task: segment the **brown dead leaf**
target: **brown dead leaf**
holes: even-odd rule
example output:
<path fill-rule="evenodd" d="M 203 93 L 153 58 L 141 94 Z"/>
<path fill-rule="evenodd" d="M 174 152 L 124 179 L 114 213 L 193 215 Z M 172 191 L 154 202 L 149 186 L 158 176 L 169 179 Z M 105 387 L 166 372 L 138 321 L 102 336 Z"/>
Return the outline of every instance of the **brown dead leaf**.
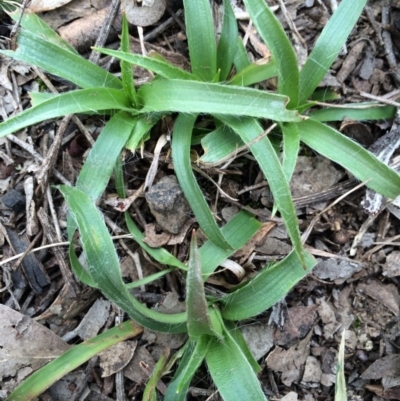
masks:
<path fill-rule="evenodd" d="M 383 275 L 387 276 L 388 277 L 393 277 L 400 276 L 400 251 L 393 251 L 387 256 L 385 265 L 383 267 Z"/>
<path fill-rule="evenodd" d="M 155 224 L 147 224 L 145 227 L 145 237 L 143 238 L 143 242 L 153 248 L 157 248 L 165 246 L 171 238 L 171 234 L 164 232 L 162 232 L 159 234 L 156 233 Z"/>
<path fill-rule="evenodd" d="M 266 363 L 268 368 L 276 372 L 282 372 L 281 379 L 286 386 L 290 386 L 292 383 L 301 379 L 301 373 L 303 369 L 303 366 L 307 359 L 310 353 L 310 349 L 309 345 L 312 334 L 311 330 L 310 333 L 301 341 L 297 345 L 285 350 L 278 346 L 270 353 L 266 359 Z"/>
<path fill-rule="evenodd" d="M 148 373 L 141 368 L 141 363 L 147 365 L 149 371 L 152 372 L 156 363 L 154 359 L 149 352 L 145 347 L 141 347 L 136 350 L 133 357 L 124 370 L 124 376 L 135 382 L 139 384 L 143 383 L 147 381 L 149 377 Z"/>
<path fill-rule="evenodd" d="M 394 284 L 390 284 L 386 285 L 377 280 L 372 280 L 367 283 L 359 283 L 356 289 L 357 291 L 365 294 L 379 302 L 392 312 L 394 315 L 399 316 L 399 312 L 400 298 L 397 288 Z"/>
<path fill-rule="evenodd" d="M 302 383 L 306 383 L 308 384 L 315 383 L 319 384 L 322 374 L 321 366 L 320 362 L 316 357 L 312 356 L 308 356 L 306 360 L 303 377 L 302 379 Z"/>
<path fill-rule="evenodd" d="M 361 378 L 365 380 L 377 380 L 388 376 L 393 377 L 398 376 L 400 371 L 400 355 L 396 354 L 391 354 L 377 360 L 370 365 L 369 368 L 362 373 Z"/>
<path fill-rule="evenodd" d="M 0 381 L 2 385 L 0 392 L 0 399 L 2 396 L 2 392 L 10 391 L 29 374 L 35 371 L 56 357 L 68 350 L 69 346 L 50 330 L 46 328 L 32 319 L 0 303 Z M 6 383 L 2 380 L 7 377 Z"/>
<path fill-rule="evenodd" d="M 282 329 L 277 329 L 275 333 L 275 338 L 276 344 L 281 345 L 286 345 L 290 343 L 295 340 L 298 340 L 305 337 L 312 327 L 316 319 L 316 314 L 317 306 L 313 305 L 307 307 L 301 306 L 289 308 L 287 312 L 287 317 L 285 318 L 285 322 Z"/>
<path fill-rule="evenodd" d="M 137 341 L 124 341 L 126 342 L 121 342 L 115 345 L 100 353 L 100 365 L 103 370 L 102 377 L 107 377 L 118 372 L 127 366 L 131 360 L 134 354 L 137 345 Z"/>

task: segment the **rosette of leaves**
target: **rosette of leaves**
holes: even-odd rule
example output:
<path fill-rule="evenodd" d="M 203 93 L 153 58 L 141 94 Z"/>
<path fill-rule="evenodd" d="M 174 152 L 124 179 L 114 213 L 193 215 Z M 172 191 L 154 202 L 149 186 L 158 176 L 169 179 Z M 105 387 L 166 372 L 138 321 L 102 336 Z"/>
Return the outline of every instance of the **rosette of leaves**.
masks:
<path fill-rule="evenodd" d="M 393 200 L 400 192 L 400 176 L 359 145 L 325 123 L 347 116 L 354 119 L 388 118 L 394 115 L 394 108 L 373 105 L 313 111 L 314 102 L 309 100 L 341 49 L 364 7 L 366 0 L 343 0 L 323 30 L 303 68 L 299 70 L 296 54 L 282 27 L 264 0 L 243 0 L 252 20 L 273 56 L 268 64 L 251 64 L 238 36 L 237 24 L 229 0 L 224 0 L 224 18 L 221 37 L 216 42 L 209 0 L 183 1 L 191 67 L 191 73 L 172 65 L 159 56 L 147 57 L 130 53 L 127 24 L 124 20 L 120 51 L 95 49 L 121 60 L 122 79 L 118 78 L 85 60 L 37 17 L 31 14 L 23 15 L 17 51 L 1 51 L 6 55 L 35 65 L 72 82 L 81 88 L 63 94 L 31 93 L 32 108 L 0 124 L 0 137 L 41 121 L 73 113 L 94 113 L 109 114 L 110 118 L 86 160 L 75 187 L 59 186 L 69 206 L 68 234 L 71 241 L 69 256 L 76 275 L 86 284 L 97 288 L 143 326 L 164 332 L 188 332 L 189 340 L 182 352 L 181 361 L 167 391 L 166 400 L 184 400 L 191 378 L 204 359 L 224 400 L 266 400 L 256 376 L 259 370 L 234 322 L 258 315 L 283 297 L 315 264 L 313 257 L 303 248 L 289 185 L 301 143 L 341 165 L 374 190 Z M 126 213 L 127 228 L 140 246 L 159 262 L 169 267 L 159 274 L 131 284 L 123 283 L 117 255 L 101 214 L 94 204 L 104 191 L 113 171 L 120 197 L 125 197 L 120 156 L 123 147 L 134 150 L 145 140 L 150 130 L 164 115 L 178 112 L 172 135 L 172 154 L 176 175 L 201 228 L 209 240 L 198 250 L 194 235 L 188 267 L 164 249 L 152 249 L 143 242 L 143 234 Z M 261 224 L 247 212 L 241 212 L 221 229 L 216 223 L 192 171 L 190 151 L 199 114 L 209 116 L 209 130 L 202 139 L 208 160 L 222 159 L 238 146 L 247 145 L 269 183 L 276 207 L 285 224 L 294 250 L 283 260 L 271 267 L 266 266 L 253 278 L 228 295 L 218 299 L 207 297 L 202 284 L 221 262 L 243 246 Z M 187 309 L 185 313 L 169 315 L 150 310 L 131 295 L 129 289 L 157 278 L 175 268 L 187 271 Z M 155 79 L 136 90 L 132 73 L 132 64 L 153 71 Z M 282 154 L 278 153 L 267 135 L 263 135 L 265 120 L 276 122 L 282 141 Z M 75 230 L 80 232 L 80 245 L 87 261 L 87 270 L 80 265 L 72 241 Z M 272 77 L 277 77 L 277 93 L 270 93 L 250 86 Z M 161 358 L 146 394 L 154 398 L 154 380 L 160 377 L 169 365 Z M 49 376 L 43 375 L 41 380 L 49 380 Z"/>

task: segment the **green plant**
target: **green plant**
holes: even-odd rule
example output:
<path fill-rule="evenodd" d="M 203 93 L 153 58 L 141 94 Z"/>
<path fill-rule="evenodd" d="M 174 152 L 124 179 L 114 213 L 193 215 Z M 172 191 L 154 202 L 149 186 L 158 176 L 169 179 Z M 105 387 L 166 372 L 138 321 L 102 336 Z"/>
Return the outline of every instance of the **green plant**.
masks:
<path fill-rule="evenodd" d="M 2 53 L 38 66 L 83 88 L 58 95 L 31 93 L 32 108 L 0 124 L 0 137 L 38 122 L 67 114 L 100 112 L 111 116 L 85 162 L 75 187 L 59 186 L 69 206 L 68 235 L 71 240 L 69 252 L 71 264 L 77 276 L 86 284 L 97 288 L 143 326 L 166 332 L 188 332 L 190 338 L 183 351 L 181 362 L 167 391 L 166 400 L 183 400 L 190 381 L 199 365 L 205 360 L 222 397 L 227 400 L 265 400 L 256 376 L 260 368 L 252 357 L 234 321 L 252 317 L 267 309 L 284 296 L 315 264 L 313 257 L 303 248 L 294 207 L 289 188 L 289 182 L 294 169 L 301 142 L 346 168 L 371 188 L 389 198 L 395 198 L 400 192 L 400 176 L 366 150 L 323 122 L 342 119 L 343 113 L 352 113 L 360 119 L 381 118 L 394 116 L 394 107 L 380 108 L 372 103 L 367 110 L 326 109 L 322 112 L 310 110 L 316 103 L 308 100 L 335 59 L 364 7 L 366 0 L 343 0 L 324 29 L 304 67 L 299 72 L 295 52 L 278 21 L 263 0 L 244 0 L 253 22 L 272 54 L 272 62 L 262 65 L 250 64 L 244 48 L 238 40 L 237 26 L 229 1 L 224 1 L 224 18 L 221 38 L 216 45 L 209 0 L 187 1 L 183 2 L 192 72 L 184 71 L 170 64 L 159 56 L 147 57 L 130 54 L 127 25 L 124 21 L 120 51 L 96 49 L 121 60 L 122 80 L 83 59 L 67 44 L 34 15 L 28 14 L 22 18 L 17 51 Z M 178 112 L 172 138 L 172 154 L 176 175 L 199 223 L 209 240 L 199 251 L 193 234 L 191 252 L 188 268 L 164 249 L 152 249 L 142 242 L 143 235 L 127 213 L 125 217 L 127 227 L 138 244 L 160 263 L 172 266 L 160 274 L 165 274 L 175 268 L 187 270 L 187 313 L 168 315 L 150 310 L 130 295 L 129 288 L 142 283 L 125 284 L 122 280 L 117 256 L 109 234 L 95 203 L 104 191 L 113 171 L 120 197 L 126 197 L 119 154 L 124 147 L 134 150 L 145 140 L 149 131 L 164 115 Z M 294 249 L 285 259 L 271 267 L 266 267 L 242 286 L 221 299 L 210 298 L 205 295 L 203 283 L 221 262 L 243 246 L 261 224 L 246 212 L 241 212 L 222 228 L 218 227 L 192 172 L 190 152 L 193 131 L 200 113 L 209 115 L 209 131 L 202 140 L 207 160 L 218 161 L 246 143 L 268 181 L 273 194 L 276 207 L 284 221 Z M 283 145 L 282 159 L 268 137 L 263 135 L 265 119 L 277 122 Z M 154 71 L 156 78 L 136 91 L 132 75 L 132 64 Z M 274 76 L 278 78 L 277 94 L 243 86 L 257 83 Z M 77 228 L 89 270 L 80 265 L 72 241 Z M 237 74 L 229 77 L 234 65 Z"/>

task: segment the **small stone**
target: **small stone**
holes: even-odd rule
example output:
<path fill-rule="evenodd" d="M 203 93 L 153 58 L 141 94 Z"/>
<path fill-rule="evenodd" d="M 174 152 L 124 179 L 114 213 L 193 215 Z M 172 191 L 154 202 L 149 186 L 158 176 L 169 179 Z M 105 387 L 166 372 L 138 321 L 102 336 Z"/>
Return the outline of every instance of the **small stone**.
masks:
<path fill-rule="evenodd" d="M 21 212 L 25 207 L 26 199 L 25 201 L 25 196 L 18 191 L 10 188 L 4 196 L 0 198 L 1 202 L 7 207 L 11 209 L 16 212 Z"/>
<path fill-rule="evenodd" d="M 162 229 L 172 234 L 178 234 L 190 216 L 191 210 L 177 181 L 176 176 L 165 176 L 157 184 L 150 188 L 146 194 L 146 198 L 151 212 Z"/>

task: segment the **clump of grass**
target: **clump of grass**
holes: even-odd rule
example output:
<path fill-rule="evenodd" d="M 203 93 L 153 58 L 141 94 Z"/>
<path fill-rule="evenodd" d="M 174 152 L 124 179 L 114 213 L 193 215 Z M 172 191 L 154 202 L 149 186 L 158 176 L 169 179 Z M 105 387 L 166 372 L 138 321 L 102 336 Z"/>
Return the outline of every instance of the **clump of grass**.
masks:
<path fill-rule="evenodd" d="M 299 71 L 296 54 L 282 27 L 264 0 L 243 0 L 254 24 L 273 55 L 271 62 L 263 65 L 251 64 L 238 37 L 238 28 L 229 0 L 224 0 L 224 18 L 221 39 L 216 43 L 209 0 L 184 0 L 184 7 L 191 66 L 191 73 L 180 69 L 158 56 L 146 57 L 130 53 L 127 24 L 124 20 L 120 51 L 95 49 L 121 60 L 121 80 L 84 59 L 32 13 L 23 16 L 17 50 L 1 53 L 35 65 L 72 82 L 82 88 L 59 95 L 32 93 L 32 108 L 0 124 L 0 137 L 41 121 L 73 113 L 99 112 L 111 115 L 89 155 L 74 187 L 58 186 L 69 207 L 68 235 L 71 240 L 69 255 L 72 268 L 81 281 L 100 290 L 139 324 L 157 331 L 189 333 L 188 341 L 183 350 L 181 361 L 169 386 L 165 400 L 184 400 L 192 377 L 204 359 L 224 400 L 266 400 L 257 378 L 260 367 L 252 357 L 234 321 L 257 316 L 280 299 L 315 266 L 315 259 L 303 248 L 289 184 L 296 162 L 301 142 L 347 169 L 374 190 L 389 198 L 396 198 L 400 192 L 400 176 L 359 145 L 324 123 L 328 120 L 340 120 L 346 111 L 358 119 L 378 118 L 394 116 L 394 107 L 379 108 L 370 103 L 367 109 L 327 109 L 325 114 L 312 110 L 316 103 L 309 99 L 342 48 L 367 0 L 343 0 L 322 32 L 304 67 Z M 144 282 L 126 284 L 122 280 L 118 258 L 102 216 L 94 204 L 104 191 L 110 177 L 114 174 L 120 198 L 125 196 L 120 154 L 124 147 L 134 150 L 146 139 L 151 129 L 164 115 L 178 113 L 172 135 L 172 156 L 176 174 L 183 191 L 208 241 L 198 250 L 194 234 L 191 244 L 191 256 L 187 267 L 165 249 L 152 249 L 143 242 L 143 234 L 126 212 L 125 219 L 128 229 L 137 243 L 157 261 L 170 267 L 162 275 L 176 268 L 186 271 L 187 309 L 185 313 L 168 315 L 151 310 L 133 298 L 128 289 Z M 239 146 L 247 145 L 269 183 L 276 207 L 285 223 L 294 251 L 272 267 L 264 267 L 257 275 L 225 297 L 214 299 L 205 295 L 203 283 L 221 262 L 243 246 L 262 225 L 247 212 L 241 212 L 222 228 L 217 225 L 192 171 L 190 155 L 192 137 L 199 114 L 210 116 L 209 132 L 202 140 L 209 150 L 208 159 L 223 159 Z M 156 74 L 156 79 L 136 90 L 132 74 L 132 64 L 144 67 Z M 269 122 L 276 123 L 282 142 L 282 155 L 278 154 L 268 136 L 262 135 Z M 87 270 L 80 265 L 72 243 L 76 229 L 80 234 L 80 241 L 88 266 Z M 278 77 L 277 93 L 270 93 L 250 86 L 272 77 Z M 9 399 L 26 399 L 32 380 L 28 379 Z M 145 394 L 155 398 L 155 387 L 153 382 Z M 40 379 L 50 385 L 55 377 L 42 375 Z M 156 371 L 159 378 L 166 365 L 163 360 Z"/>

